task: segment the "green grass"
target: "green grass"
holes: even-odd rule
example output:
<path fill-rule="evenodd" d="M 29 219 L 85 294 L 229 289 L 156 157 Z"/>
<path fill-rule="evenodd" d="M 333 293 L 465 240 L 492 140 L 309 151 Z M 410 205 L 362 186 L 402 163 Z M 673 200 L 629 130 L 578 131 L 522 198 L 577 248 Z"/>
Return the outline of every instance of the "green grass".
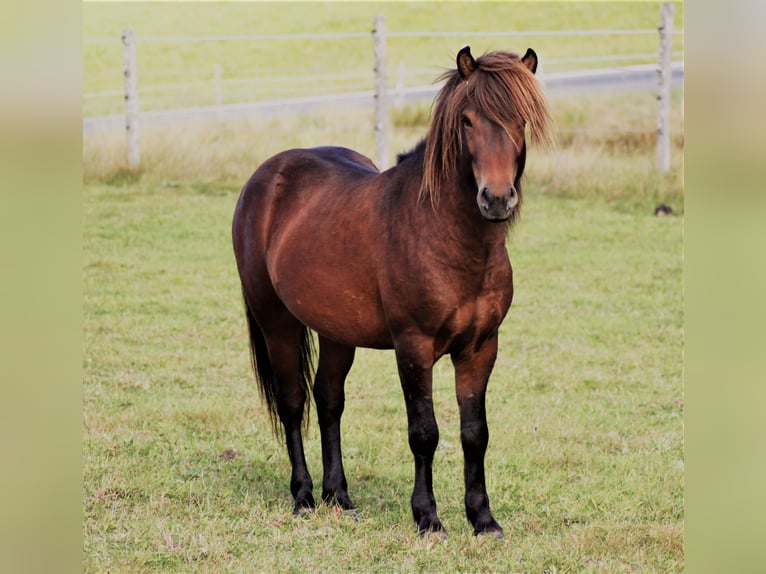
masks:
<path fill-rule="evenodd" d="M 120 38 L 124 28 L 132 27 L 137 37 L 205 36 L 319 33 L 369 33 L 374 15 L 385 15 L 389 32 L 609 29 L 656 29 L 659 23 L 659 4 L 643 2 L 587 3 L 517 3 L 342 3 L 247 3 L 87 3 L 83 4 L 83 38 Z M 372 38 L 192 42 L 139 42 L 137 49 L 139 90 L 153 90 L 159 86 L 197 82 L 206 83 L 181 89 L 140 92 L 139 100 L 142 111 L 216 104 L 214 67 L 221 65 L 224 103 L 229 103 L 373 89 L 373 61 Z M 482 37 L 469 34 L 455 37 L 391 37 L 387 43 L 389 86 L 396 86 L 401 61 L 406 66 L 406 85 L 429 85 L 444 67 L 452 67 L 457 49 L 468 43 L 476 54 L 500 48 L 522 53 L 529 45 L 539 53 L 546 72 L 606 66 L 653 63 L 658 49 L 657 34 L 639 35 L 509 37 Z M 123 113 L 122 44 L 83 44 L 83 93 L 117 92 L 109 97 L 85 98 L 85 116 Z M 559 63 L 555 60 L 627 54 L 653 54 L 646 59 Z M 310 82 L 278 79 L 291 76 L 351 75 L 361 76 L 353 78 L 317 79 Z M 676 3 L 675 29 L 683 29 L 683 3 Z M 683 36 L 678 36 L 674 51 L 682 51 Z"/>
<path fill-rule="evenodd" d="M 161 174 L 147 173 L 86 182 L 83 207 L 84 431 L 84 571 L 89 572 L 398 572 L 679 572 L 683 567 L 682 217 L 653 218 L 649 210 L 618 209 L 599 196 L 551 196 L 528 184 L 523 223 L 509 236 L 508 247 L 515 271 L 516 297 L 501 331 L 500 352 L 488 393 L 490 440 L 486 471 L 491 504 L 507 535 L 504 541 L 474 538 L 464 515 L 458 416 L 449 361 L 443 360 L 435 367 L 435 408 L 442 435 L 433 472 L 439 513 L 451 537 L 443 543 L 417 538 L 410 514 L 412 463 L 406 437 L 406 417 L 392 352 L 360 350 L 348 381 L 343 439 L 350 494 L 361 510 L 358 523 L 325 507 L 310 517 L 292 518 L 287 455 L 273 436 L 250 372 L 246 328 L 228 231 L 238 187 L 196 178 L 163 183 Z M 306 448 L 315 483 L 321 482 L 319 438 L 314 415 Z"/>
<path fill-rule="evenodd" d="M 683 211 L 683 117 L 678 93 L 674 94 L 672 170 L 662 177 L 654 168 L 654 94 L 623 94 L 551 99 L 560 146 L 547 152 L 531 147 L 526 173 L 524 219 L 507 241 L 515 272 L 516 298 L 501 331 L 500 352 L 487 396 L 490 437 L 486 474 L 492 507 L 506 534 L 505 541 L 473 538 L 464 514 L 458 415 L 449 360 L 435 367 L 435 408 L 442 435 L 433 472 L 439 513 L 451 537 L 445 542 L 417 538 L 409 509 L 413 466 L 407 440 L 405 411 L 392 351 L 359 350 L 348 381 L 343 441 L 351 497 L 361 509 L 358 523 L 324 506 L 311 516 L 292 518 L 287 455 L 273 436 L 250 370 L 245 319 L 229 234 L 232 213 L 239 188 L 262 160 L 287 147 L 341 144 L 374 156 L 372 114 L 357 110 L 201 124 L 141 131 L 142 169 L 126 168 L 123 133 L 86 136 L 83 142 L 83 416 L 84 571 L 89 572 L 605 572 L 680 572 L 683 568 L 683 416 L 682 217 L 654 218 L 651 210 L 661 201 Z M 655 27 L 657 5 L 576 4 L 553 11 L 532 4 L 440 6 L 440 19 L 428 27 L 434 6 L 386 5 L 389 29 L 496 29 L 499 13 L 516 27 L 630 27 L 616 16 L 628 12 L 631 27 Z M 284 32 L 305 31 L 293 7 L 266 20 L 258 5 L 188 5 L 184 18 L 173 18 L 179 7 L 85 4 L 84 37 L 115 35 L 128 22 L 142 35 Z M 424 135 L 428 105 L 393 110 L 392 153 L 409 148 Z M 353 25 L 367 27 L 376 6 L 346 6 L 342 22 L 318 4 L 310 7 L 317 30 L 344 31 Z M 85 46 L 85 91 L 111 88 L 94 82 L 94 70 L 111 73 L 110 47 Z M 272 66 L 306 60 L 270 45 L 268 53 L 243 52 L 232 65 Z M 454 38 L 442 46 L 407 48 L 406 58 L 424 58 L 417 66 L 451 65 Z M 319 438 L 314 415 L 305 448 L 316 485 L 321 481 Z M 190 52 L 181 62 L 168 46 L 151 60 L 155 66 L 213 66 Z"/>

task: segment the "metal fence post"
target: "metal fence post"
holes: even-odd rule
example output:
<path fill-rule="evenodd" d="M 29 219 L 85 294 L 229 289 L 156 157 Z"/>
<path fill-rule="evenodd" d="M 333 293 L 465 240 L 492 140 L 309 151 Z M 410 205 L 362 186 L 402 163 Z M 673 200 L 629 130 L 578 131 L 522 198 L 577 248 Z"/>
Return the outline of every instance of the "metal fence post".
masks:
<path fill-rule="evenodd" d="M 129 169 L 138 168 L 140 161 L 139 134 L 137 81 L 136 48 L 134 34 L 132 29 L 124 29 L 122 36 L 124 63 L 125 97 L 125 103 L 127 146 L 127 158 Z"/>
<path fill-rule="evenodd" d="M 375 67 L 375 125 L 376 147 L 376 160 L 378 168 L 382 171 L 388 168 L 389 149 L 388 144 L 389 118 L 386 65 L 386 33 L 385 18 L 381 16 L 375 16 L 373 22 L 373 36 Z"/>
<path fill-rule="evenodd" d="M 660 5 L 660 24 L 659 31 L 660 41 L 659 52 L 658 85 L 657 154 L 657 166 L 660 173 L 666 173 L 670 167 L 670 124 L 672 69 L 672 45 L 674 6 L 669 1 Z"/>

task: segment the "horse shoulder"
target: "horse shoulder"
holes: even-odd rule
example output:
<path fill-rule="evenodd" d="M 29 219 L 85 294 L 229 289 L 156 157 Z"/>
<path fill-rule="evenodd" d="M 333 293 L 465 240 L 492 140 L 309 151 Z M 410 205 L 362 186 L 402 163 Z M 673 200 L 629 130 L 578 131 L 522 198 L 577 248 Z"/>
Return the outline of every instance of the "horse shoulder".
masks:
<path fill-rule="evenodd" d="M 513 284 L 512 269 L 506 254 L 500 259 L 485 269 L 480 288 L 471 299 L 466 300 L 464 305 L 468 312 L 472 328 L 480 337 L 497 329 L 507 313 L 512 301 L 513 293 Z"/>
<path fill-rule="evenodd" d="M 487 329 L 493 329 L 499 326 L 510 308 L 513 296 L 513 283 L 512 268 L 507 256 L 485 274 L 484 287 L 476 302 L 476 314 L 480 321 L 485 323 Z"/>

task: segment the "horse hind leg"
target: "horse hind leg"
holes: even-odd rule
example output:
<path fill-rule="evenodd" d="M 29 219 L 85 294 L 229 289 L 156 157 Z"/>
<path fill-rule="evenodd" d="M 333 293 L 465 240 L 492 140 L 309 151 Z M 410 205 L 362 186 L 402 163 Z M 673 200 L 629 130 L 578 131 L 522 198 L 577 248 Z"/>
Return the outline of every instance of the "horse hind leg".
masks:
<path fill-rule="evenodd" d="M 294 514 L 314 509 L 316 505 L 313 495 L 313 483 L 307 467 L 302 438 L 302 427 L 310 386 L 311 354 L 311 339 L 307 328 L 285 310 L 276 317 L 271 313 L 264 330 L 255 321 L 248 306 L 247 311 L 255 370 L 262 394 L 267 404 L 275 431 L 279 428 L 278 418 L 284 430 L 284 437 L 292 469 L 290 487 L 294 500 Z"/>
<path fill-rule="evenodd" d="M 345 397 L 344 390 L 345 379 L 353 363 L 355 348 L 344 346 L 319 336 L 319 361 L 313 391 L 320 429 L 322 447 L 323 475 L 322 497 L 325 502 L 335 505 L 345 510 L 350 510 L 355 508 L 347 493 L 347 483 L 342 460 L 340 423 L 344 408 Z"/>

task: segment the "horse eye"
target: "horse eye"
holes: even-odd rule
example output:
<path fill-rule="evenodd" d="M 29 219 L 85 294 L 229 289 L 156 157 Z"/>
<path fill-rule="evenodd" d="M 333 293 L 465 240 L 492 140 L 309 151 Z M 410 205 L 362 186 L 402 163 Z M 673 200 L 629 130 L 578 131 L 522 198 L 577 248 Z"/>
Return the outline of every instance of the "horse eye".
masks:
<path fill-rule="evenodd" d="M 473 127 L 473 125 L 471 121 L 467 116 L 463 115 L 461 118 L 462 123 L 467 127 Z"/>

